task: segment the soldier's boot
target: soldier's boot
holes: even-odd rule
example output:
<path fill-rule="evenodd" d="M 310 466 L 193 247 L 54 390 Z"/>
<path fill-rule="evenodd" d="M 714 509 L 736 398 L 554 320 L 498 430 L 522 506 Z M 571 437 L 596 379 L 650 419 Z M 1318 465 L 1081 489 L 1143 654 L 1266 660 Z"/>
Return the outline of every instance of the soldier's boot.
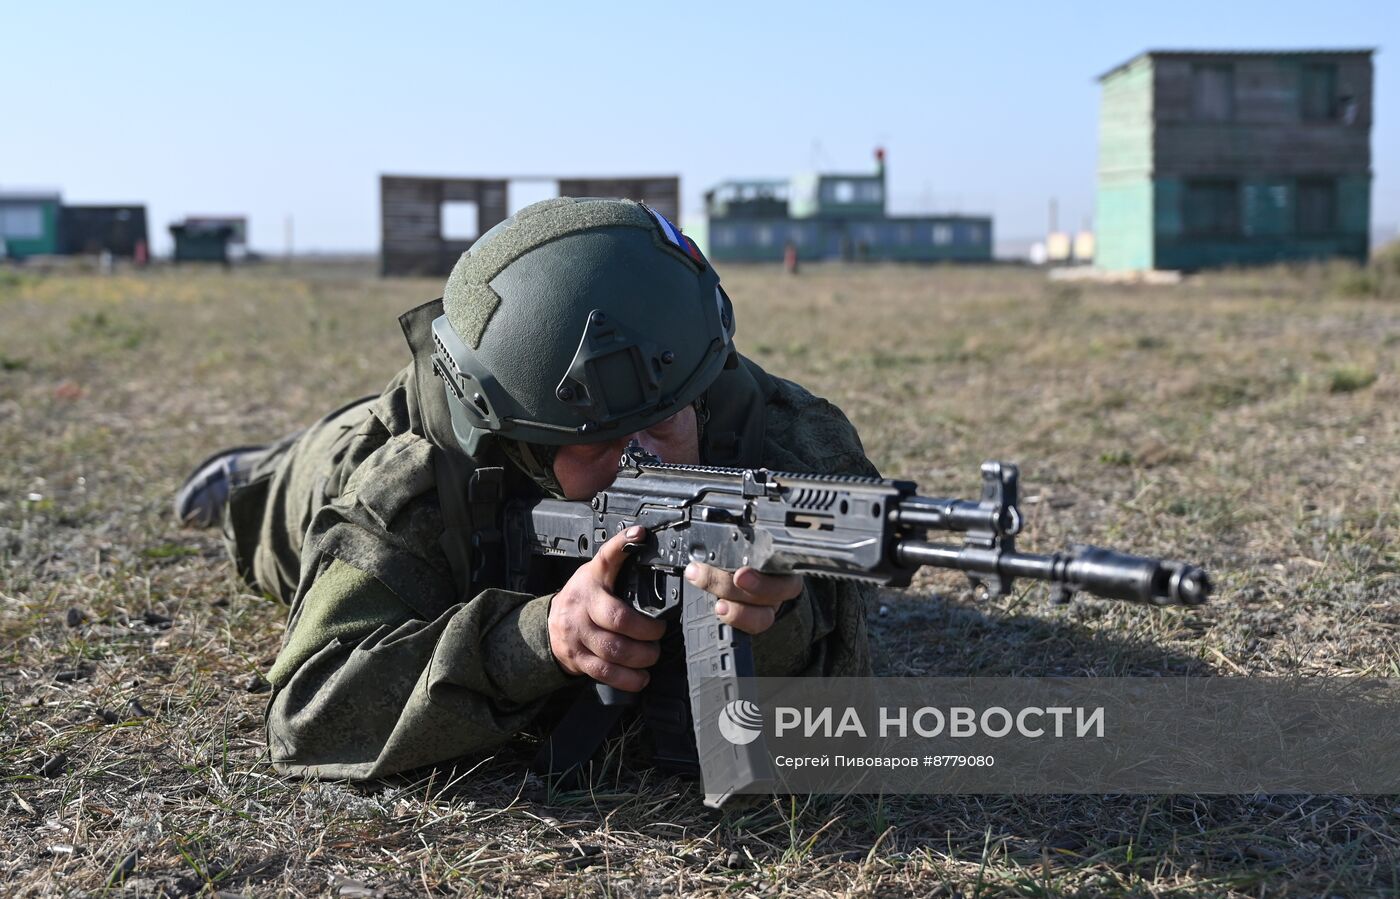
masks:
<path fill-rule="evenodd" d="M 187 477 L 177 492 L 174 503 L 174 516 L 184 527 L 205 528 L 220 525 L 224 516 L 228 498 L 232 489 L 247 483 L 249 474 L 267 447 L 261 446 L 245 446 L 223 450 L 207 458 Z"/>

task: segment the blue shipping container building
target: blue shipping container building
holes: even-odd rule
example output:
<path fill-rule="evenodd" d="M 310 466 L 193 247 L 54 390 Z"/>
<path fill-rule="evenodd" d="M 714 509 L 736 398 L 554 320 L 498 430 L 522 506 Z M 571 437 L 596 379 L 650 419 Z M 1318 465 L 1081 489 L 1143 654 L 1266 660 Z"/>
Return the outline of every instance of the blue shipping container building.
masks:
<path fill-rule="evenodd" d="M 802 260 L 943 262 L 992 260 L 993 223 L 989 216 L 944 215 L 924 216 L 891 216 L 886 213 L 887 196 L 883 150 L 876 150 L 876 173 L 848 174 L 812 173 L 785 180 L 726 181 L 706 193 L 705 251 L 714 261 L 781 261 L 789 244 Z"/>

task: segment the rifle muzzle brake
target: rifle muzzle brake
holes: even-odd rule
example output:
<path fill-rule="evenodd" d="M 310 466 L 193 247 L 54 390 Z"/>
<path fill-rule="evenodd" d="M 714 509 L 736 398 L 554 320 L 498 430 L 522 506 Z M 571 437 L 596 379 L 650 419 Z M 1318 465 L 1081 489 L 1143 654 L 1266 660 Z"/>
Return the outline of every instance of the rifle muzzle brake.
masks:
<path fill-rule="evenodd" d="M 1158 605 L 1198 605 L 1207 601 L 1212 590 L 1208 574 L 1199 567 L 1180 562 L 1142 557 L 1091 546 L 1074 546 L 1068 554 L 1056 554 L 1051 581 L 1071 591 L 1080 590 L 1104 597 Z"/>

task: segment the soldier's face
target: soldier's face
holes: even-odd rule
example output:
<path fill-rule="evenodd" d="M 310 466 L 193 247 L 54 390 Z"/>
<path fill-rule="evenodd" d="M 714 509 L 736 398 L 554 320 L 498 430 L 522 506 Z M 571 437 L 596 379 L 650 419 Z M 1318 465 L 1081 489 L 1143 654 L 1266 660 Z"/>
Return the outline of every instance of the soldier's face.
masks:
<path fill-rule="evenodd" d="M 644 431 L 602 442 L 561 446 L 556 452 L 553 471 L 567 498 L 573 500 L 589 498 L 612 483 L 616 476 L 619 458 L 630 441 L 635 439 L 647 450 L 665 462 L 684 464 L 699 464 L 698 425 L 693 407 L 687 406 L 676 414 Z"/>

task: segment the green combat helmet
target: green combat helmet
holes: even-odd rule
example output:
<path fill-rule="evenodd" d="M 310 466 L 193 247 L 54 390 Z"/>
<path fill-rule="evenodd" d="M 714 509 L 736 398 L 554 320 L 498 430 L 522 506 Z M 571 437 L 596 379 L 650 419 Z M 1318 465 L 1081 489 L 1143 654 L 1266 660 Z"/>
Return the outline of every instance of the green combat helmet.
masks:
<path fill-rule="evenodd" d="M 715 273 L 693 243 L 664 217 L 640 203 L 627 200 L 558 198 L 533 204 L 487 231 L 456 263 L 443 294 L 444 315 L 434 320 L 434 370 L 446 383 L 454 435 L 467 454 L 477 457 L 487 439 L 501 439 L 503 446 L 548 447 L 618 438 L 650 427 L 697 400 L 727 365 L 737 362 L 732 343 L 735 326 L 732 306 Z"/>

